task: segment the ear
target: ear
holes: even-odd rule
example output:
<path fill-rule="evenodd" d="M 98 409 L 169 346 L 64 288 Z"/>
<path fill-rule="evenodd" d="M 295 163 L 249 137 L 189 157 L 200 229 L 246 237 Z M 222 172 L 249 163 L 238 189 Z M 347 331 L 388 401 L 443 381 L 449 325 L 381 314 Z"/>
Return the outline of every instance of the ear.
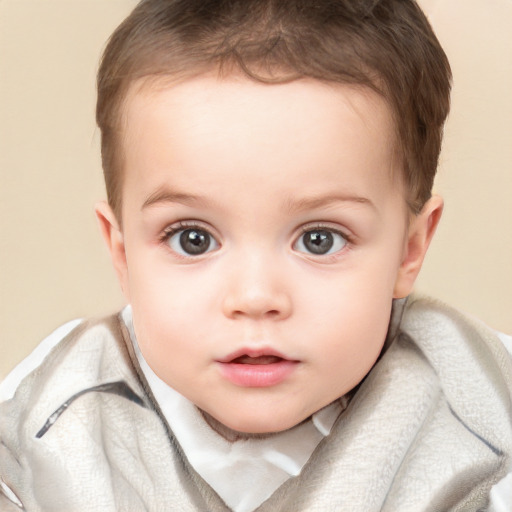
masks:
<path fill-rule="evenodd" d="M 127 268 L 125 247 L 123 234 L 115 215 L 108 203 L 104 201 L 96 204 L 95 209 L 95 213 L 98 220 L 101 232 L 110 254 L 112 262 L 119 280 L 125 298 L 129 301 L 128 288 L 128 272 Z"/>
<path fill-rule="evenodd" d="M 439 196 L 433 196 L 424 206 L 419 214 L 412 219 L 409 227 L 404 254 L 399 270 L 394 289 L 394 298 L 403 298 L 411 293 L 416 279 L 422 266 L 426 253 L 440 220 L 443 208 L 443 199 Z"/>

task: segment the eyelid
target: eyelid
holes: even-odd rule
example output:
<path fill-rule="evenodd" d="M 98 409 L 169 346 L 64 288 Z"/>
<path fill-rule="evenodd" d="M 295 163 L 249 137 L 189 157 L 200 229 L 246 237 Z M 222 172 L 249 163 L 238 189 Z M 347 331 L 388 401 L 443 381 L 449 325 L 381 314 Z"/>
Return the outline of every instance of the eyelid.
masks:
<path fill-rule="evenodd" d="M 313 222 L 301 226 L 299 234 L 296 238 L 308 232 L 316 230 L 320 230 L 329 231 L 340 235 L 348 241 L 346 242 L 352 242 L 355 237 L 348 229 L 345 229 L 326 222 Z"/>
<path fill-rule="evenodd" d="M 213 229 L 207 224 L 201 221 L 197 220 L 180 220 L 178 221 L 166 226 L 162 231 L 162 237 L 167 237 L 171 234 L 184 230 L 196 228 L 206 231 L 217 239 L 218 238 Z"/>

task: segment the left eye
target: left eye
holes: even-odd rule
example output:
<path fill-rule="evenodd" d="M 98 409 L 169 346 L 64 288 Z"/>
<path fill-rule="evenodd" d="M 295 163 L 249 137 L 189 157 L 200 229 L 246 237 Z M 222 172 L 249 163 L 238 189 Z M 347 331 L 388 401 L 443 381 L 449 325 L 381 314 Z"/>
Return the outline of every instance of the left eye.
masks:
<path fill-rule="evenodd" d="M 298 251 L 315 255 L 327 255 L 335 253 L 341 250 L 346 246 L 347 242 L 343 235 L 334 231 L 323 229 L 314 229 L 306 231 L 302 234 L 294 245 L 294 249 Z"/>
<path fill-rule="evenodd" d="M 177 231 L 170 235 L 167 241 L 168 244 L 172 250 L 179 254 L 187 256 L 196 256 L 204 254 L 218 248 L 219 244 L 209 232 L 205 230 L 197 228 L 190 228 Z"/>

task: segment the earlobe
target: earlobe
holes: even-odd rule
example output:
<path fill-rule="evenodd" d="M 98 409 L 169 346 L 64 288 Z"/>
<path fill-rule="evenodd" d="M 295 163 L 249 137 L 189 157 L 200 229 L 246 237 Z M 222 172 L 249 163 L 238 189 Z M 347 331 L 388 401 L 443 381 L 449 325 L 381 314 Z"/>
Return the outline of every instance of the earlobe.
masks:
<path fill-rule="evenodd" d="M 399 270 L 395 284 L 393 298 L 401 298 L 405 297 L 411 293 L 416 279 L 422 266 L 425 255 L 441 218 L 443 207 L 443 199 L 439 196 L 433 196 L 424 206 L 419 214 L 412 219 L 409 229 L 403 258 Z"/>
<path fill-rule="evenodd" d="M 107 202 L 103 201 L 96 204 L 95 209 L 95 213 L 99 223 L 101 233 L 109 251 L 113 265 L 119 280 L 123 293 L 129 302 L 127 282 L 128 275 L 127 270 L 125 246 L 123 234 L 115 215 Z"/>

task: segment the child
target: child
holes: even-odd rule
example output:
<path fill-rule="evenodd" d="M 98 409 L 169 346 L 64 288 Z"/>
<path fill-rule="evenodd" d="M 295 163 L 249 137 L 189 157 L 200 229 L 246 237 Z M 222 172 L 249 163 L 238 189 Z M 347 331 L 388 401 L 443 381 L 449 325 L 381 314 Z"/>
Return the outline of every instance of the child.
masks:
<path fill-rule="evenodd" d="M 413 1 L 285 0 L 144 0 L 112 35 L 99 71 L 97 112 L 108 201 L 97 206 L 97 215 L 129 307 L 111 318 L 68 325 L 46 344 L 53 346 L 40 365 L 21 382 L 12 398 L 0 405 L 1 510 L 88 511 L 407 511 L 484 510 L 502 488 L 512 463 L 511 358 L 495 333 L 440 303 L 410 294 L 442 212 L 442 199 L 430 195 L 449 103 L 450 73 L 448 62 L 424 16 Z"/>

